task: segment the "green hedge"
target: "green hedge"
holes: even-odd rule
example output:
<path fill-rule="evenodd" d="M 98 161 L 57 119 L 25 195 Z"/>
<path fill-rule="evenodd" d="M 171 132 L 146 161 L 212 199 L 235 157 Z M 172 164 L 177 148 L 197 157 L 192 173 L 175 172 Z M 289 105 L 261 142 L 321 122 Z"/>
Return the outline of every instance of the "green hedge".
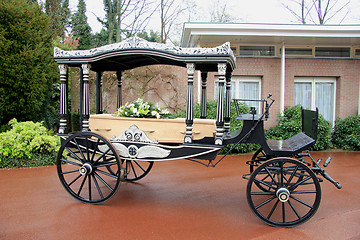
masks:
<path fill-rule="evenodd" d="M 52 131 L 47 130 L 41 123 L 35 123 L 31 121 L 23 122 L 19 122 L 15 119 L 13 119 L 8 123 L 11 129 L 5 132 L 0 133 L 0 168 L 7 167 L 14 167 L 33 166 L 48 165 L 49 163 L 53 164 L 56 158 L 56 154 L 60 146 L 60 140 L 58 136 L 54 135 Z"/>
<path fill-rule="evenodd" d="M 301 106 L 297 104 L 297 106 L 285 108 L 283 116 L 279 115 L 278 118 L 278 125 L 273 127 L 266 131 L 266 137 L 269 139 L 281 139 L 285 140 L 301 132 L 302 128 L 301 113 Z M 319 113 L 318 130 L 318 134 L 316 144 L 312 146 L 310 150 L 319 151 L 328 149 L 331 145 L 331 138 L 330 134 L 331 130 L 331 124 L 323 118 L 324 117 Z"/>
<path fill-rule="evenodd" d="M 235 105 L 232 101 L 231 106 L 231 114 L 230 127 L 231 131 L 237 130 L 242 128 L 242 121 L 236 120 L 237 115 Z M 243 144 L 238 144 L 232 151 L 232 153 L 245 153 L 253 151 L 259 148 L 259 145 L 255 144 L 241 143 Z M 210 119 L 216 119 L 217 103 L 216 101 L 208 101 L 207 104 L 207 118 Z M 194 118 L 200 118 L 200 104 L 195 104 L 194 107 Z M 226 146 L 221 150 L 220 154 L 225 154 L 234 145 L 232 144 Z M 249 107 L 245 105 L 241 105 L 240 108 L 241 113 L 249 113 Z M 186 114 L 185 110 L 183 110 L 179 113 L 174 115 L 174 117 L 178 117 L 185 118 Z"/>
<path fill-rule="evenodd" d="M 360 151 L 360 116 L 358 115 L 352 115 L 343 120 L 339 118 L 335 120 L 335 125 L 334 130 L 332 134 L 332 142 L 336 147 L 341 148 L 345 150 L 353 150 Z"/>

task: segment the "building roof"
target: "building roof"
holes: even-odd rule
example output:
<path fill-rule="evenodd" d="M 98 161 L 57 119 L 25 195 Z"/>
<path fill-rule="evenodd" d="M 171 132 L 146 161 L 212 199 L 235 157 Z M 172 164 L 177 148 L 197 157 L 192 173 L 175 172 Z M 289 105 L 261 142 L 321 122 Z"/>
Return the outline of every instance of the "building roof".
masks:
<path fill-rule="evenodd" d="M 284 24 L 254 24 L 232 23 L 184 23 L 181 45 L 184 47 L 203 46 L 217 44 L 221 42 L 228 41 L 232 44 L 257 45 L 280 45 L 283 43 L 287 45 L 304 45 L 335 46 L 360 46 L 360 25 L 306 25 Z"/>

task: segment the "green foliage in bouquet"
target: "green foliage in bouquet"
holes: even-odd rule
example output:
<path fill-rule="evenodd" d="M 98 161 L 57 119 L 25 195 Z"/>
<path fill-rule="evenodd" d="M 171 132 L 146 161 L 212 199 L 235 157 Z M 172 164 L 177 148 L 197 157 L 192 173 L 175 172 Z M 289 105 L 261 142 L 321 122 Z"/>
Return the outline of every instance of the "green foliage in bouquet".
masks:
<path fill-rule="evenodd" d="M 165 118 L 171 114 L 168 111 L 168 110 L 157 107 L 152 103 L 150 102 L 144 102 L 143 99 L 139 98 L 134 102 L 132 103 L 127 102 L 124 106 L 122 106 L 114 113 L 116 116 L 123 117 L 127 117 L 146 118 Z"/>

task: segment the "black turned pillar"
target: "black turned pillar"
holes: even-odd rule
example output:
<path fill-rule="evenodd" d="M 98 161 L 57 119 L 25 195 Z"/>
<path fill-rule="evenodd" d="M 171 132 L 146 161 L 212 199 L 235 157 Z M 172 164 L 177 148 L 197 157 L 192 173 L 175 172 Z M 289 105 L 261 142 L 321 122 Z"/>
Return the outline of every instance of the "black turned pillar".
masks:
<path fill-rule="evenodd" d="M 99 71 L 97 72 L 96 73 L 96 114 L 100 114 L 103 113 L 102 102 L 102 78 L 103 72 Z"/>
<path fill-rule="evenodd" d="M 81 127 L 81 131 L 89 131 L 89 124 L 90 110 L 89 91 L 89 77 L 90 65 L 88 64 L 82 64 L 82 87 L 81 85 L 82 91 L 82 113 L 81 111 L 82 118 Z"/>
<path fill-rule="evenodd" d="M 67 65 L 63 64 L 61 64 L 57 67 L 59 67 L 60 75 L 60 124 L 58 132 L 59 134 L 63 134 L 67 132 L 67 128 L 68 110 L 68 86 L 67 75 L 68 69 Z"/>
<path fill-rule="evenodd" d="M 122 105 L 122 78 L 123 72 L 119 71 L 116 72 L 117 78 L 117 109 L 119 109 Z"/>
<path fill-rule="evenodd" d="M 184 138 L 184 143 L 192 143 L 193 139 L 193 131 L 192 133 L 193 125 L 193 104 L 194 100 L 193 91 L 193 81 L 195 69 L 195 64 L 193 63 L 187 63 L 188 84 L 187 95 L 187 99 L 186 118 L 186 134 Z"/>
<path fill-rule="evenodd" d="M 206 119 L 207 115 L 207 97 L 206 93 L 207 83 L 207 78 L 208 72 L 202 72 L 201 75 L 202 82 L 201 87 L 201 113 L 200 118 L 205 119 Z"/>
<path fill-rule="evenodd" d="M 230 134 L 230 126 L 231 108 L 231 78 L 232 74 L 231 72 L 227 72 L 226 75 L 226 83 L 225 102 L 225 111 L 224 122 L 225 120 L 224 127 L 224 134 L 226 135 Z"/>
<path fill-rule="evenodd" d="M 218 98 L 216 120 L 216 127 L 215 144 L 218 145 L 222 145 L 223 143 L 223 136 L 224 128 L 223 130 L 224 120 L 224 91 L 225 79 L 226 67 L 226 63 L 218 63 L 218 73 L 219 77 L 218 86 L 218 92 L 217 94 Z"/>

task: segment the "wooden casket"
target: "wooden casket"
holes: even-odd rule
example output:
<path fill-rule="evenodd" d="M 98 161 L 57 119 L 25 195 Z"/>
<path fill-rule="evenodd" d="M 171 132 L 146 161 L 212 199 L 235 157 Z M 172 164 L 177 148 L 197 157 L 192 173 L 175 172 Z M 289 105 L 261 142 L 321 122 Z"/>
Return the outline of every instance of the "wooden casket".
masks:
<path fill-rule="evenodd" d="M 128 129 L 133 125 L 135 125 L 145 133 L 149 139 L 154 139 L 161 143 L 183 143 L 185 134 L 185 118 L 169 119 L 143 118 L 122 117 L 118 117 L 111 114 L 97 114 L 90 116 L 90 128 L 92 132 L 99 134 L 109 139 L 112 137 L 119 137 L 121 133 Z M 193 128 L 193 139 L 196 140 L 201 139 L 204 137 L 213 137 L 216 131 L 216 121 L 212 119 L 194 119 Z"/>

